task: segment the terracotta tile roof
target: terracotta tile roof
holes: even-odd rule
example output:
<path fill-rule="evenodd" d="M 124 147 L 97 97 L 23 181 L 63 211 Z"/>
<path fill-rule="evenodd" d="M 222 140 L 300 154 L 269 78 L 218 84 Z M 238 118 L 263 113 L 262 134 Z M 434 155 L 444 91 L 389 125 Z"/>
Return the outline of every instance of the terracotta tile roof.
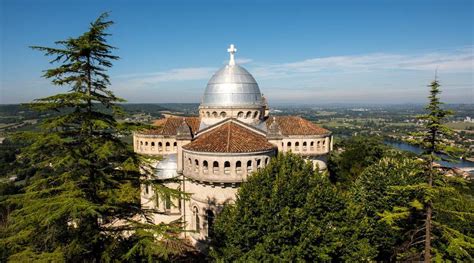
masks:
<path fill-rule="evenodd" d="M 201 135 L 189 144 L 183 146 L 183 148 L 192 151 L 207 152 L 232 153 L 237 153 L 256 152 L 269 150 L 277 148 L 273 144 L 269 143 L 265 137 L 233 122 L 228 122 L 208 132 Z"/>
<path fill-rule="evenodd" d="M 160 119 L 154 120 L 153 122 L 153 126 L 161 127 L 162 126 L 166 123 L 167 119 L 168 118 L 162 118 Z"/>
<path fill-rule="evenodd" d="M 270 126 L 274 118 L 280 128 L 282 135 L 286 136 L 293 135 L 320 135 L 329 134 L 330 131 L 319 126 L 313 123 L 298 116 L 277 116 L 273 117 L 269 117 L 266 121 L 267 128 Z"/>
<path fill-rule="evenodd" d="M 169 118 L 161 119 L 154 122 L 154 125 L 157 124 L 160 126 L 155 129 L 151 129 L 139 132 L 143 134 L 156 135 L 163 135 L 172 136 L 177 134 L 177 129 L 181 124 L 183 118 L 185 118 L 186 123 L 191 129 L 194 135 L 198 131 L 200 123 L 200 117 L 170 117 Z"/>

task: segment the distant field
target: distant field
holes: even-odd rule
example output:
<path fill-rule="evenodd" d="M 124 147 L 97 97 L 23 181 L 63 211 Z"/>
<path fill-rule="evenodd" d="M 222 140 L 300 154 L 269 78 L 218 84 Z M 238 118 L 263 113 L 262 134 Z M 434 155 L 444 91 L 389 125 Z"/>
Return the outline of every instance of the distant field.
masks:
<path fill-rule="evenodd" d="M 353 125 L 349 123 L 344 123 L 336 121 L 331 121 L 329 122 L 322 122 L 318 124 L 323 125 L 325 125 L 329 127 L 352 127 Z"/>
<path fill-rule="evenodd" d="M 462 122 L 450 122 L 452 123 L 447 123 L 447 126 L 453 129 L 458 130 L 466 130 L 468 128 L 474 128 L 474 123 Z"/>
<path fill-rule="evenodd" d="M 319 116 L 329 116 L 337 114 L 337 112 L 323 111 L 320 111 L 316 112 L 316 115 Z"/>

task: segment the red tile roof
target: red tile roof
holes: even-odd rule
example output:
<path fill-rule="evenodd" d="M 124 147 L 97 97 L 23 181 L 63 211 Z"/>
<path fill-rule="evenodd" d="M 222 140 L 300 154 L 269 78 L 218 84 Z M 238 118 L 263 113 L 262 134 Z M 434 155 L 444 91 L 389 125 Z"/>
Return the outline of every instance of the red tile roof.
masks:
<path fill-rule="evenodd" d="M 216 128 L 209 131 L 199 136 L 189 144 L 182 147 L 188 150 L 202 152 L 236 153 L 257 152 L 275 149 L 276 146 L 268 142 L 265 136 L 259 134 L 231 121 L 229 121 Z"/>
<path fill-rule="evenodd" d="M 155 129 L 151 129 L 140 132 L 143 134 L 156 135 L 162 135 L 173 136 L 177 134 L 177 129 L 181 124 L 183 118 L 185 119 L 186 124 L 190 127 L 193 134 L 194 134 L 198 131 L 200 124 L 200 117 L 169 117 L 167 118 L 156 121 L 153 123 L 160 126 Z"/>
<path fill-rule="evenodd" d="M 266 121 L 267 128 L 270 126 L 274 119 L 277 122 L 283 136 L 287 136 L 292 135 L 321 135 L 330 134 L 330 131 L 319 126 L 313 123 L 298 116 L 276 116 L 274 117 L 269 117 Z"/>

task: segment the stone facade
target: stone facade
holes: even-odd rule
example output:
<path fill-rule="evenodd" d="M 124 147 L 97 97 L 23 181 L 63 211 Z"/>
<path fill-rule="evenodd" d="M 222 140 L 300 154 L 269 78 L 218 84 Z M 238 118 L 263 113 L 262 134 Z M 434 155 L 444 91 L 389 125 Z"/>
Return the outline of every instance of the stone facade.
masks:
<path fill-rule="evenodd" d="M 300 117 L 292 116 L 269 116 L 269 109 L 265 99 L 261 95 L 258 85 L 249 72 L 237 65 L 230 63 L 215 74 L 210 80 L 199 109 L 199 117 L 171 117 L 158 122 L 161 126 L 154 129 L 133 133 L 134 152 L 146 155 L 163 156 L 163 160 L 157 164 L 155 176 L 149 179 L 158 180 L 169 188 L 178 189 L 190 194 L 190 199 L 173 200 L 167 197 L 157 197 L 151 186 L 142 185 L 141 202 L 144 207 L 159 209 L 159 213 L 153 218 L 156 223 L 173 221 L 182 218 L 185 222 L 185 228 L 190 231 L 184 234 L 194 242 L 205 242 L 212 228 L 213 221 L 225 204 L 233 202 L 238 188 L 253 172 L 265 167 L 276 154 L 290 152 L 302 155 L 320 169 L 326 169 L 325 160 L 326 156 L 332 149 L 333 140 L 330 132 Z"/>

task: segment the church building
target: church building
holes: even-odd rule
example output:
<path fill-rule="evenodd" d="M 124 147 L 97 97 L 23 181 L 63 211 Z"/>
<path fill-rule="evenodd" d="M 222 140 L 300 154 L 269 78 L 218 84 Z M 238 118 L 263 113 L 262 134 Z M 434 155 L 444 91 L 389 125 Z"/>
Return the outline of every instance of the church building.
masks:
<path fill-rule="evenodd" d="M 204 242 L 210 233 L 215 218 L 226 203 L 232 203 L 239 187 L 254 172 L 268 164 L 271 158 L 279 153 L 291 152 L 301 155 L 320 169 L 326 169 L 325 157 L 332 149 L 332 139 L 331 132 L 313 123 L 298 116 L 271 116 L 269 107 L 254 77 L 244 68 L 236 64 L 234 57 L 236 50 L 233 44 L 228 50 L 230 54 L 229 63 L 216 72 L 208 82 L 199 109 L 199 117 L 169 117 L 160 121 L 160 125 L 153 129 L 137 132 L 133 134 L 134 151 L 141 154 L 162 156 L 162 160 L 157 163 L 153 180 L 158 180 L 168 187 L 180 190 L 190 194 L 189 199 L 175 200 L 168 198 L 155 198 L 152 187 L 143 185 L 141 195 L 142 206 L 159 210 L 154 219 L 156 223 L 173 221 L 182 218 L 185 222 L 186 235 L 194 242 Z"/>

